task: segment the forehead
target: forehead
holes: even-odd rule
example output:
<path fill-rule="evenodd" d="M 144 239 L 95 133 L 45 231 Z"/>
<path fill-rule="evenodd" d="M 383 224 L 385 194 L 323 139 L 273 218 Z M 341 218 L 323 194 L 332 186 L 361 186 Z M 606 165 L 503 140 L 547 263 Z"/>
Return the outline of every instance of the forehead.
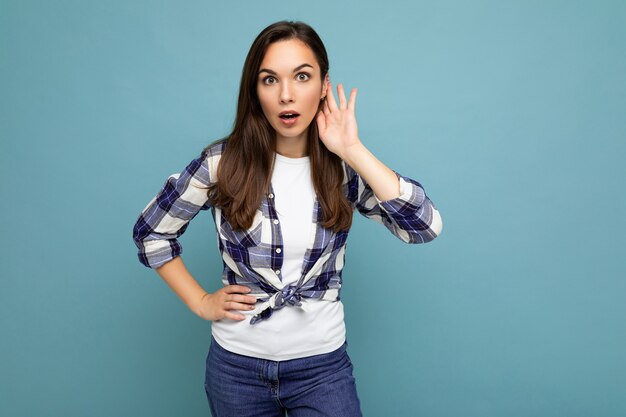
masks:
<path fill-rule="evenodd" d="M 316 69 L 320 69 L 315 55 L 309 46 L 303 42 L 297 39 L 291 39 L 289 40 L 284 40 L 272 43 L 268 47 L 261 63 L 261 68 L 269 68 L 277 72 L 291 73 L 294 68 L 304 63 L 312 64 Z"/>

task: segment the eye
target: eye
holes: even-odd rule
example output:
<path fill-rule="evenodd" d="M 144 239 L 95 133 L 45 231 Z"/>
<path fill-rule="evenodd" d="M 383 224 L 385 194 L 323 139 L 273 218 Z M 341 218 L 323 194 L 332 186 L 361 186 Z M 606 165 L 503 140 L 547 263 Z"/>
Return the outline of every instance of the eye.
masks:
<path fill-rule="evenodd" d="M 306 77 L 304 79 L 300 78 L 298 78 L 302 81 L 305 81 L 309 79 L 310 77 L 310 75 L 309 74 L 305 72 L 302 72 L 298 74 L 298 76 L 303 75 Z"/>
<path fill-rule="evenodd" d="M 267 81 L 271 79 L 275 80 L 276 79 L 272 76 L 268 76 L 264 78 L 263 81 L 264 84 L 272 84 L 274 83 L 270 83 Z"/>
<path fill-rule="evenodd" d="M 268 76 L 262 79 L 263 84 L 268 85 L 270 85 L 275 84 L 276 78 L 273 76 Z M 298 80 L 302 81 L 306 81 L 310 79 L 310 75 L 306 72 L 301 72 L 297 74 L 297 76 Z"/>

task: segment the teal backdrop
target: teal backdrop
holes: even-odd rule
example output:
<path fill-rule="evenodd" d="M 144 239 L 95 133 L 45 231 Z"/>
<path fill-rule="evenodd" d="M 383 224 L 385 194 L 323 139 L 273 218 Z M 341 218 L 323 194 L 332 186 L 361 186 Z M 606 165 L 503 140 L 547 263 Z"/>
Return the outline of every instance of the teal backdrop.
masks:
<path fill-rule="evenodd" d="M 359 88 L 356 109 L 361 141 L 386 165 L 421 182 L 443 216 L 444 230 L 439 239 L 424 245 L 406 245 L 380 225 L 356 213 L 347 248 L 342 295 L 346 310 L 347 338 L 365 416 L 491 417 L 564 416 L 626 416 L 626 192 L 626 2 L 620 1 L 399 1 L 371 2 L 47 1 L 0 1 L 0 115 L 2 195 L 0 322 L 0 416 L 209 416 L 203 385 L 205 359 L 210 339 L 210 324 L 191 313 L 155 272 L 139 264 L 131 234 L 136 217 L 172 173 L 180 172 L 205 144 L 227 134 L 232 125 L 243 62 L 254 37 L 271 22 L 284 19 L 307 21 L 317 30 L 328 48 L 333 82 Z M 219 289 L 221 266 L 212 216 L 205 211 L 195 218 L 181 240 L 187 267 L 208 291 Z"/>

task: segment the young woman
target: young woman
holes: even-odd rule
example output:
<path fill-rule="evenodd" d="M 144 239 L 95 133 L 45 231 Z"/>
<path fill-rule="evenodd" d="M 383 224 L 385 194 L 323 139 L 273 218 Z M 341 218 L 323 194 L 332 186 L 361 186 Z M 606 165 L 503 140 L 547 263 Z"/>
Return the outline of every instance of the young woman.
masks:
<path fill-rule="evenodd" d="M 142 264 L 155 270 L 196 315 L 212 322 L 212 336 L 206 363 L 205 388 L 212 416 L 308 416 L 361 416 L 360 406 L 349 356 L 340 291 L 346 244 L 354 210 L 384 225 L 393 235 L 407 243 L 429 242 L 442 231 L 441 217 L 419 183 L 388 168 L 369 152 L 359 138 L 355 116 L 356 89 L 352 90 L 347 101 L 341 84 L 337 85 L 338 102 L 334 99 L 326 50 L 316 31 L 302 22 L 279 21 L 265 28 L 253 42 L 244 65 L 234 129 L 228 136 L 208 145 L 182 172 L 170 176 L 160 192 L 145 206 L 132 231 Z M 210 209 L 215 222 L 219 249 L 224 262 L 222 277 L 224 287 L 213 293 L 207 293 L 188 272 L 180 256 L 183 251 L 177 239 L 199 211 Z"/>

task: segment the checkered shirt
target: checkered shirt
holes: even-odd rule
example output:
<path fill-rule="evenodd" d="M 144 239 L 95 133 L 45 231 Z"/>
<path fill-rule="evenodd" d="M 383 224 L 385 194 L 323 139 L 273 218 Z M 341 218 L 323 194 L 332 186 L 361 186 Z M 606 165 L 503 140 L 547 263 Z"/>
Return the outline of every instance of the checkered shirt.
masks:
<path fill-rule="evenodd" d="M 244 231 L 235 231 L 222 215 L 222 211 L 208 202 L 206 186 L 214 182 L 218 163 L 227 141 L 216 142 L 189 163 L 182 172 L 170 175 L 159 192 L 142 211 L 134 225 L 133 238 L 138 248 L 138 260 L 148 268 L 157 268 L 181 254 L 182 247 L 178 239 L 185 231 L 190 221 L 201 211 L 210 209 L 216 226 L 218 247 L 223 259 L 222 281 L 224 285 L 233 284 L 248 286 L 252 291 L 248 294 L 257 297 L 257 307 L 249 323 L 253 324 L 270 318 L 273 312 L 286 306 L 295 306 L 306 310 L 306 303 L 302 303 L 302 297 L 339 301 L 348 231 L 334 232 L 321 226 L 322 214 L 319 202 L 315 200 L 311 221 L 309 244 L 304 256 L 301 276 L 297 282 L 288 285 L 282 284 L 283 243 L 280 223 L 274 204 L 274 192 L 271 185 L 256 213 L 251 227 Z M 442 226 L 441 217 L 419 182 L 395 172 L 400 182 L 400 197 L 381 202 L 371 188 L 348 163 L 342 162 L 344 173 L 343 189 L 352 207 L 366 217 L 384 225 L 392 234 L 404 242 L 416 244 L 431 241 L 440 233 Z"/>

